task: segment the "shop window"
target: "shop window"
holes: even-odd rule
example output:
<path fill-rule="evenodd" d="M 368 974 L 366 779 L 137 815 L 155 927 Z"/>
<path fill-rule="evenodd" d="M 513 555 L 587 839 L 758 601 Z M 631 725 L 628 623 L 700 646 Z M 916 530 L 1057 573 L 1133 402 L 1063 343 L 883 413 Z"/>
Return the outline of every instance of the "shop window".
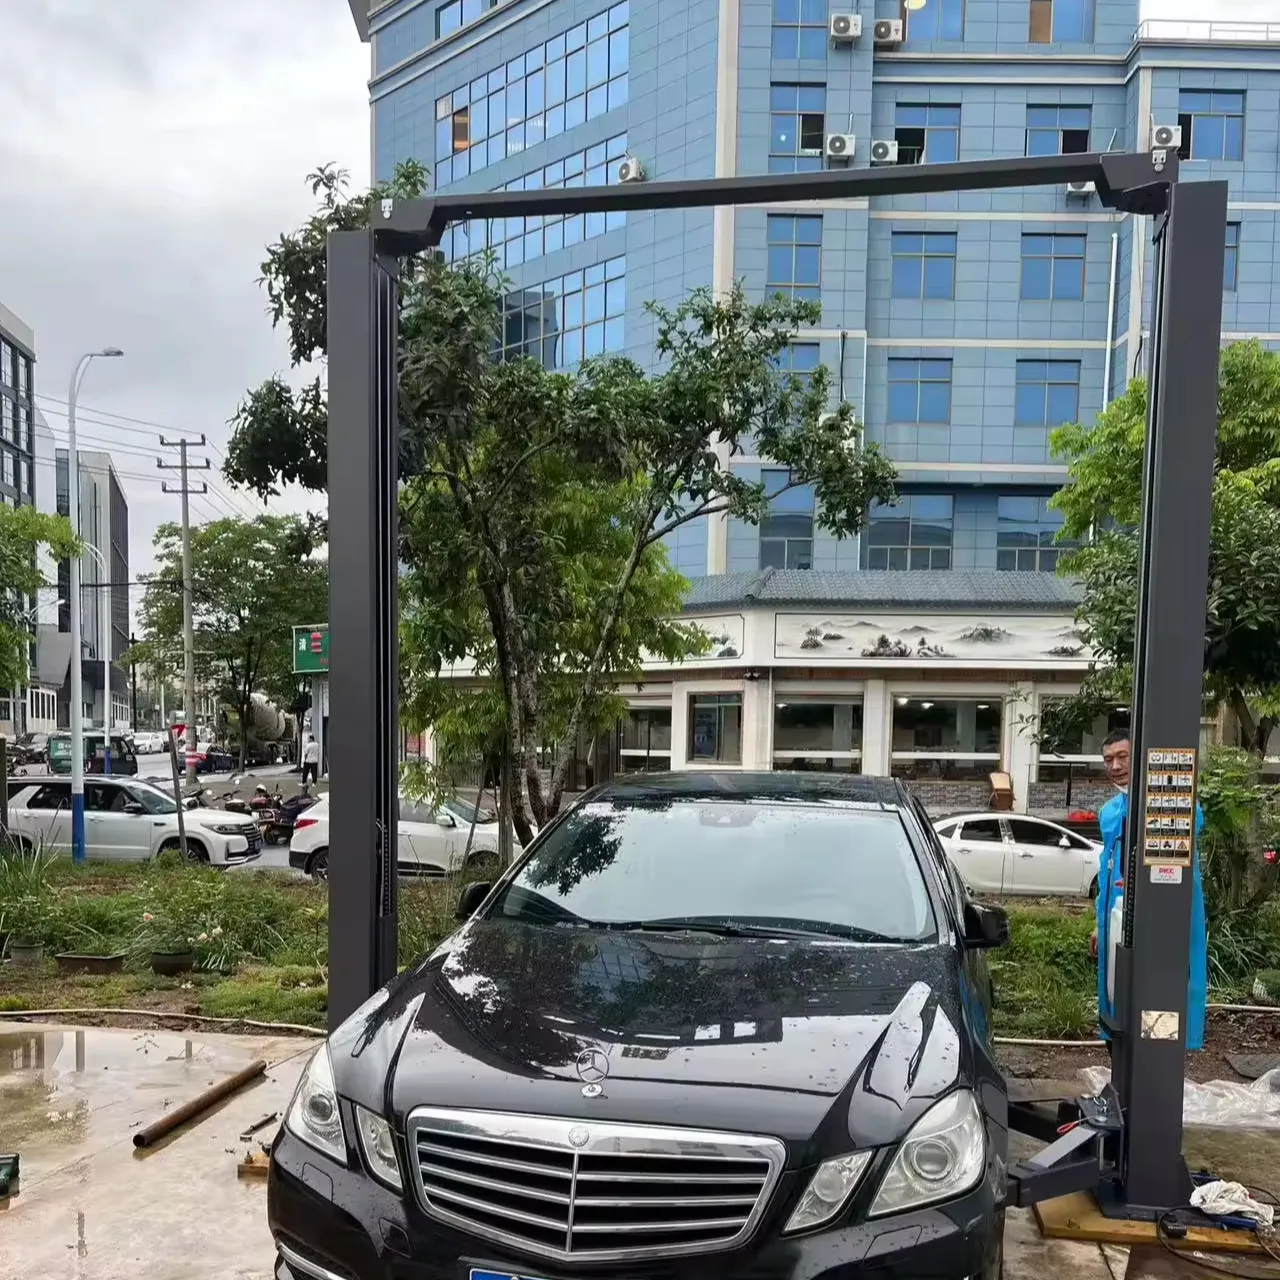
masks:
<path fill-rule="evenodd" d="M 999 696 L 960 699 L 899 694 L 894 700 L 891 767 L 892 776 L 921 780 L 984 780 L 1001 765 L 1002 702 Z"/>
<path fill-rule="evenodd" d="M 737 693 L 691 695 L 689 703 L 689 759 L 696 763 L 718 763 L 739 765 L 742 758 L 742 695 Z"/>
<path fill-rule="evenodd" d="M 1109 734 L 1118 730 L 1130 728 L 1130 707 L 1116 704 L 1099 713 L 1087 727 L 1073 727 L 1069 732 L 1054 731 L 1052 741 L 1053 750 L 1040 747 L 1037 778 L 1045 782 L 1087 779 L 1106 780 L 1102 759 L 1102 743 Z M 1054 729 L 1053 705 L 1062 703 L 1062 699 L 1042 698 L 1039 729 L 1042 734 Z"/>
<path fill-rule="evenodd" d="M 775 770 L 807 770 L 861 773 L 863 725 L 863 707 L 860 699 L 821 699 L 803 695 L 780 695 L 775 702 L 773 736 L 773 766 Z"/>
<path fill-rule="evenodd" d="M 671 754 L 672 711 L 669 706 L 656 707 L 630 707 L 620 722 L 619 731 L 619 766 L 621 772 L 664 772 L 671 767 Z"/>

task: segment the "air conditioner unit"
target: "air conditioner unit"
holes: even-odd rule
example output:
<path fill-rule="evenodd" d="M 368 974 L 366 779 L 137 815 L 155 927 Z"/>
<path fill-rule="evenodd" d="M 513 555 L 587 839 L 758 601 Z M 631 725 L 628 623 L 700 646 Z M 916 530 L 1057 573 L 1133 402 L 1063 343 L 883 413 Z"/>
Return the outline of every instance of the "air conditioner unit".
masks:
<path fill-rule="evenodd" d="M 631 156 L 627 156 L 619 163 L 617 178 L 619 183 L 632 183 L 644 181 L 646 177 L 644 168 L 640 160 Z"/>
<path fill-rule="evenodd" d="M 1095 194 L 1096 186 L 1093 181 L 1076 181 L 1067 183 L 1066 194 L 1070 197 L 1088 198 Z"/>
<path fill-rule="evenodd" d="M 897 164 L 899 157 L 899 143 L 895 140 L 876 140 L 871 143 L 870 156 L 872 164 Z"/>
<path fill-rule="evenodd" d="M 1178 150 L 1182 145 L 1182 127 L 1175 125 L 1158 125 L 1153 128 L 1151 140 L 1152 149 Z"/>
<path fill-rule="evenodd" d="M 825 136 L 825 155 L 829 159 L 852 160 L 855 150 L 855 136 L 851 134 L 830 134 Z"/>
<path fill-rule="evenodd" d="M 900 19 L 882 19 L 875 22 L 873 28 L 873 39 L 876 46 L 895 47 L 901 44 L 904 38 L 904 22 Z"/>
<path fill-rule="evenodd" d="M 862 34 L 862 15 L 857 13 L 832 13 L 829 19 L 829 34 L 832 42 L 838 44 L 848 44 L 853 43 L 860 39 Z"/>

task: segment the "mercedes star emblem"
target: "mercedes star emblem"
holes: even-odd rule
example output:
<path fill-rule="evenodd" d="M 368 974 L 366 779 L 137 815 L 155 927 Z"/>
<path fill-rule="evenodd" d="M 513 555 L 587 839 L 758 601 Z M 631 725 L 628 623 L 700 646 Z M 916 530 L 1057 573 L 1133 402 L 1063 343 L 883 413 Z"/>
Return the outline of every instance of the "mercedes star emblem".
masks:
<path fill-rule="evenodd" d="M 602 1082 L 607 1078 L 609 1071 L 609 1062 L 606 1054 L 600 1048 L 592 1047 L 583 1050 L 578 1056 L 575 1064 L 578 1076 L 583 1081 L 584 1087 L 582 1091 L 583 1095 L 590 1098 L 600 1096 L 603 1092 Z"/>
<path fill-rule="evenodd" d="M 581 1126 L 576 1126 L 571 1128 L 568 1134 L 568 1139 L 571 1145 L 576 1148 L 580 1148 L 586 1145 L 589 1140 L 589 1131 Z"/>

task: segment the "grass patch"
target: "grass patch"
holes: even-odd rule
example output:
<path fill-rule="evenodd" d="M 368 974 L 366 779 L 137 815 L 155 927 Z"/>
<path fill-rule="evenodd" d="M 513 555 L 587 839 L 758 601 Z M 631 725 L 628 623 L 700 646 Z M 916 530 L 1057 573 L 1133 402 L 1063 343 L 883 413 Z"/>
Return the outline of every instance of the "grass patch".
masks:
<path fill-rule="evenodd" d="M 1070 1039 L 1090 1036 L 1097 1031 L 1096 967 L 1089 951 L 1089 939 L 1096 921 L 1093 912 L 1065 913 L 1051 906 L 1027 906 L 1010 908 L 1011 940 L 1009 946 L 988 955 L 996 990 L 995 1026 L 999 1034 L 1029 1038 Z"/>

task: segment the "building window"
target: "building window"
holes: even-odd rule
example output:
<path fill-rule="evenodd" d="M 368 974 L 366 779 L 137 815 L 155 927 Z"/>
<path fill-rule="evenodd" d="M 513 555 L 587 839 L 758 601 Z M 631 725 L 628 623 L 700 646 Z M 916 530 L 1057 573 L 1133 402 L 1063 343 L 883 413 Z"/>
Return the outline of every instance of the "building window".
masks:
<path fill-rule="evenodd" d="M 498 267 L 506 269 L 626 226 L 625 212 L 599 213 L 471 220 L 449 227 L 442 240 L 442 247 L 450 261 L 458 261 L 476 253 L 493 252 Z M 523 175 L 504 185 L 503 190 L 531 190 L 617 183 L 618 161 L 626 155 L 628 136 L 624 133 Z"/>
<path fill-rule="evenodd" d="M 1018 360 L 1017 364 L 1015 394 L 1015 426 L 1053 427 L 1077 421 L 1079 416 L 1080 361 L 1040 361 Z"/>
<path fill-rule="evenodd" d="M 958 41 L 963 39 L 965 10 L 965 0 L 924 0 L 916 6 L 907 6 L 907 39 L 918 41 Z"/>
<path fill-rule="evenodd" d="M 954 295 L 957 237 L 955 233 L 933 233 L 893 232 L 892 237 L 892 297 L 903 299 L 952 299 Z"/>
<path fill-rule="evenodd" d="M 768 469 L 762 472 L 761 478 L 765 493 L 769 498 L 769 512 L 761 521 L 759 531 L 759 565 L 761 569 L 769 568 L 806 570 L 812 568 L 815 499 L 813 488 L 806 485 L 786 488 L 792 476 L 788 470 Z"/>
<path fill-rule="evenodd" d="M 1224 291 L 1233 292 L 1237 290 L 1241 223 L 1237 222 L 1227 223 L 1224 266 Z"/>
<path fill-rule="evenodd" d="M 0 396 L 0 438 L 13 443 L 19 443 L 17 433 L 15 404 L 9 397 Z"/>
<path fill-rule="evenodd" d="M 1026 119 L 1026 155 L 1031 156 L 1088 153 L 1090 144 L 1091 107 L 1083 106 L 1034 106 L 1028 105 Z"/>
<path fill-rule="evenodd" d="M 1058 749 L 1054 751 L 1039 750 L 1037 779 L 1042 782 L 1088 779 L 1104 780 L 1106 776 L 1102 761 L 1102 743 L 1110 732 L 1131 728 L 1130 707 L 1117 704 L 1100 713 L 1089 726 L 1071 734 L 1070 738 L 1060 737 L 1052 744 Z M 1042 698 L 1040 704 L 1041 717 L 1040 728 L 1045 729 L 1045 713 L 1060 699 Z"/>
<path fill-rule="evenodd" d="M 505 294 L 501 358 L 514 359 L 525 356 L 538 360 L 548 369 L 575 367 L 584 358 L 622 350 L 624 343 L 625 281 L 625 256 Z"/>
<path fill-rule="evenodd" d="M 892 424 L 946 424 L 950 421 L 952 361 L 947 359 L 890 358 L 888 362 L 888 417 Z"/>
<path fill-rule="evenodd" d="M 442 5 L 436 10 L 436 34 L 438 38 L 448 35 L 476 20 L 497 4 L 499 0 L 453 0 Z"/>
<path fill-rule="evenodd" d="M 891 772 L 893 776 L 914 779 L 982 779 L 1000 767 L 1001 751 L 1002 705 L 1000 698 L 948 699 L 899 695 L 894 698 L 893 714 Z"/>
<path fill-rule="evenodd" d="M 31 381 L 31 362 L 25 355 L 18 353 L 16 362 L 17 380 L 17 389 L 20 398 L 27 398 Z"/>
<path fill-rule="evenodd" d="M 870 510 L 865 542 L 867 568 L 885 570 L 950 570 L 952 560 L 953 500 L 950 495 L 913 494 L 903 496 L 893 505 L 875 504 Z"/>
<path fill-rule="evenodd" d="M 815 342 L 791 342 L 779 353 L 776 363 L 781 373 L 795 377 L 800 383 L 803 389 L 807 390 L 814 371 L 820 366 L 820 344 Z"/>
<path fill-rule="evenodd" d="M 1091 43 L 1094 38 L 1094 16 L 1095 0 L 1030 0 L 1029 43 Z"/>
<path fill-rule="evenodd" d="M 1021 238 L 1022 260 L 1020 297 L 1024 300 L 1083 301 L 1086 239 L 1085 235 L 1037 234 L 1024 234 Z"/>
<path fill-rule="evenodd" d="M 1061 514 L 1048 506 L 1048 497 L 1032 495 L 1004 495 L 997 498 L 997 569 L 1004 571 L 1032 571 L 1051 572 L 1055 570 L 1060 556 L 1075 548 L 1076 543 L 1055 541 L 1063 522 Z"/>
<path fill-rule="evenodd" d="M 627 101 L 629 54 L 628 4 L 624 1 L 436 100 L 435 185 L 440 188 L 623 105 Z"/>
<path fill-rule="evenodd" d="M 7 341 L 0 339 L 0 386 L 12 386 L 14 377 L 13 367 L 15 350 Z"/>
<path fill-rule="evenodd" d="M 895 137 L 899 148 L 898 159 L 901 164 L 956 162 L 959 158 L 959 145 L 961 110 L 960 105 L 917 105 L 898 103 L 895 109 Z"/>
<path fill-rule="evenodd" d="M 863 728 L 863 707 L 860 698 L 817 698 L 807 694 L 792 695 L 783 694 L 775 701 L 773 735 L 773 766 L 775 770 L 806 770 L 861 773 Z"/>
<path fill-rule="evenodd" d="M 828 47 L 828 0 L 773 0 L 772 53 L 775 58 L 794 60 L 821 60 L 826 58 Z"/>
<path fill-rule="evenodd" d="M 1178 153 L 1182 159 L 1239 161 L 1243 159 L 1243 142 L 1245 94 L 1238 91 L 1183 90 L 1179 94 L 1179 122 L 1182 132 L 1182 145 Z"/>
<path fill-rule="evenodd" d="M 620 722 L 619 731 L 620 740 L 619 757 L 621 772 L 661 772 L 669 770 L 671 761 L 672 712 L 669 706 L 657 707 L 631 707 Z"/>
<path fill-rule="evenodd" d="M 695 762 L 740 764 L 742 756 L 742 695 L 737 693 L 691 695 L 689 701 L 689 759 Z"/>
<path fill-rule="evenodd" d="M 0 449 L 0 482 L 11 487 L 16 487 L 16 479 L 15 456 L 9 449 Z"/>
<path fill-rule="evenodd" d="M 778 173 L 816 171 L 822 169 L 825 131 L 826 85 L 774 84 L 770 87 L 771 129 L 769 172 Z"/>
<path fill-rule="evenodd" d="M 766 288 L 770 294 L 781 293 L 798 299 L 817 300 L 820 294 L 822 217 L 809 215 L 769 215 L 767 221 L 768 260 Z"/>

